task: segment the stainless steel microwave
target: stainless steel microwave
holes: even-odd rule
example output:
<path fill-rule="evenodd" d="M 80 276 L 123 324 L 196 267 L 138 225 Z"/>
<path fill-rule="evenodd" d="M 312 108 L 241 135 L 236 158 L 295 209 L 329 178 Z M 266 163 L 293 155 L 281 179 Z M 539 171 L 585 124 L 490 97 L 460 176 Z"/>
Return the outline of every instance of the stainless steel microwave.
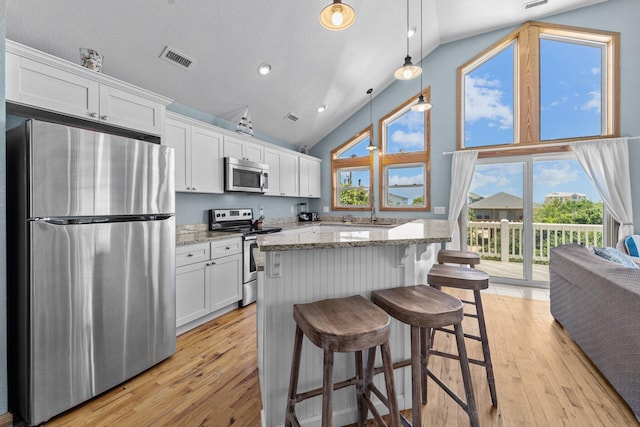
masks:
<path fill-rule="evenodd" d="M 225 191 L 232 192 L 244 192 L 265 193 L 268 189 L 268 177 L 269 169 L 267 164 L 259 163 L 238 158 L 224 157 L 225 181 Z"/>

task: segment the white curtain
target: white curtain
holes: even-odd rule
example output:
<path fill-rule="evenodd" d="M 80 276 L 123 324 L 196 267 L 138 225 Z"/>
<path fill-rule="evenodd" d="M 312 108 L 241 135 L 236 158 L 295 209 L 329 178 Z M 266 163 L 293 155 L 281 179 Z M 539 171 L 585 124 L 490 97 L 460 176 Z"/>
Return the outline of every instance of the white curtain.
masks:
<path fill-rule="evenodd" d="M 627 137 L 570 143 L 570 146 L 612 216 L 620 225 L 618 232 L 618 239 L 634 233 L 632 201 L 630 178 L 628 144 Z"/>
<path fill-rule="evenodd" d="M 447 243 L 447 248 L 457 250 L 461 249 L 461 232 L 458 220 L 462 210 L 466 204 L 469 190 L 473 176 L 478 154 L 478 151 L 459 151 L 454 153 L 452 157 L 451 174 L 451 184 L 448 219 L 454 223 L 454 228 L 451 242 Z"/>

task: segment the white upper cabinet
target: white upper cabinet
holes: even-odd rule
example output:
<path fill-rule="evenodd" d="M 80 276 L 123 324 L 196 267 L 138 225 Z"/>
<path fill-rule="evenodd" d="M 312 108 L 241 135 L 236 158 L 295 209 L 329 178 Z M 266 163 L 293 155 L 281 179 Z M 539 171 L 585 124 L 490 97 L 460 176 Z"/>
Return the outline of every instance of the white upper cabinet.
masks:
<path fill-rule="evenodd" d="M 154 135 L 162 135 L 165 107 L 172 100 L 53 56 L 14 42 L 6 40 L 6 98 L 7 102 L 23 105 L 134 130 Z"/>
<path fill-rule="evenodd" d="M 216 193 L 223 193 L 224 189 L 223 175 L 222 146 L 223 135 L 215 130 L 214 126 L 207 126 L 168 112 L 165 127 L 165 133 L 162 141 L 163 145 L 172 146 L 175 151 L 175 181 L 176 191 L 181 192 Z"/>
<path fill-rule="evenodd" d="M 321 197 L 321 186 L 320 169 L 321 161 L 322 160 L 307 156 L 300 156 L 299 163 L 299 187 L 300 185 L 299 193 L 300 197 L 304 197 L 317 198 Z"/>
<path fill-rule="evenodd" d="M 224 135 L 224 157 L 230 157 L 264 163 L 264 145 L 249 141 L 229 135 Z"/>
<path fill-rule="evenodd" d="M 269 187 L 266 195 L 297 197 L 299 193 L 298 188 L 298 155 L 294 152 L 288 150 L 265 147 L 264 151 L 265 163 L 269 165 Z"/>

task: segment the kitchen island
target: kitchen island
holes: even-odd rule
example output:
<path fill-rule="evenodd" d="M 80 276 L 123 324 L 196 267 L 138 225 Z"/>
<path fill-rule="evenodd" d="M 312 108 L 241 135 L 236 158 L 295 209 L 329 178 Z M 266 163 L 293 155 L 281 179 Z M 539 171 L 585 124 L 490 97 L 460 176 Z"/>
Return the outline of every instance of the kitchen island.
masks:
<path fill-rule="evenodd" d="M 264 269 L 259 273 L 257 306 L 258 326 L 258 365 L 263 406 L 262 421 L 263 426 L 283 426 L 290 371 L 295 323 L 292 316 L 294 304 L 359 294 L 369 298 L 372 290 L 426 283 L 428 271 L 433 264 L 439 243 L 451 241 L 452 223 L 446 220 L 418 220 L 392 228 L 337 231 L 263 235 L 257 240 L 264 257 Z M 323 352 L 304 338 L 299 383 L 299 392 L 322 385 Z M 356 422 L 357 409 L 354 388 L 351 387 L 333 392 L 334 425 L 343 425 Z M 390 344 L 393 360 L 407 359 L 410 354 L 409 328 L 392 319 Z M 320 425 L 321 396 L 297 404 L 296 411 L 302 425 Z M 400 410 L 411 407 L 410 369 L 395 371 L 395 386 Z M 354 369 L 353 355 L 349 353 L 336 353 L 334 364 L 334 379 L 344 379 L 353 375 Z M 384 390 L 381 375 L 375 378 L 378 386 Z M 388 412 L 382 404 L 377 405 L 381 413 Z"/>

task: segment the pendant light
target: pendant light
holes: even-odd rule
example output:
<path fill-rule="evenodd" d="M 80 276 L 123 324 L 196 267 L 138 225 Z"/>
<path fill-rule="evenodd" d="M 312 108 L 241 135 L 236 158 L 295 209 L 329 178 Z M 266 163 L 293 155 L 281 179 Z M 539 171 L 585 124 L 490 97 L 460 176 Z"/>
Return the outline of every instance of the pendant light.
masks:
<path fill-rule="evenodd" d="M 347 4 L 343 4 L 341 0 L 333 0 L 332 4 L 327 6 L 322 10 L 319 18 L 321 25 L 325 28 L 333 31 L 337 31 L 345 29 L 351 26 L 355 20 L 355 12 L 353 8 Z"/>
<path fill-rule="evenodd" d="M 431 104 L 426 102 L 423 93 L 423 89 L 422 72 L 420 75 L 420 94 L 419 99 L 417 103 L 411 107 L 411 110 L 417 112 L 423 112 L 428 110 L 432 108 Z M 422 40 L 423 32 L 423 17 L 422 2 L 421 0 L 420 15 L 421 13 L 420 20 L 420 30 L 421 64 L 423 59 L 423 44 Z"/>
<path fill-rule="evenodd" d="M 414 65 L 411 60 L 411 56 L 409 54 L 409 38 L 410 37 L 406 36 L 407 42 L 407 55 L 405 58 L 403 66 L 397 69 L 394 74 L 394 77 L 399 80 L 410 80 L 417 77 L 422 74 L 422 69 L 418 66 Z M 407 32 L 404 34 L 407 35 L 409 30 L 409 0 L 407 0 Z"/>
<path fill-rule="evenodd" d="M 370 96 L 370 120 L 372 128 L 372 132 L 369 139 L 370 139 L 368 146 L 366 147 L 369 151 L 373 151 L 377 149 L 377 146 L 373 144 L 373 129 L 372 108 L 372 96 L 373 88 L 371 88 L 367 90 L 367 94 L 371 95 Z"/>

